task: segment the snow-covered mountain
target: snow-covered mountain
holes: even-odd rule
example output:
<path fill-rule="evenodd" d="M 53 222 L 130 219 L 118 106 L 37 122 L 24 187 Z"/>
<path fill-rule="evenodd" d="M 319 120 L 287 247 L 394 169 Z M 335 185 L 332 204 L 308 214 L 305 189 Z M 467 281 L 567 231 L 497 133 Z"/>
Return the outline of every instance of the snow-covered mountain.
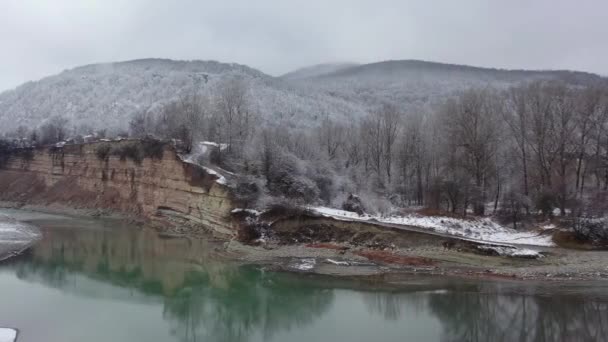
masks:
<path fill-rule="evenodd" d="M 183 95 L 195 93 L 212 93 L 220 81 L 228 77 L 240 77 L 246 81 L 254 108 L 263 118 L 272 123 L 283 122 L 295 126 L 315 126 L 326 114 L 340 120 L 350 120 L 362 116 L 379 103 L 393 102 L 405 110 L 416 110 L 440 101 L 457 91 L 471 87 L 495 86 L 502 87 L 523 81 L 538 79 L 560 79 L 570 83 L 586 83 L 604 81 L 600 76 L 588 73 L 564 71 L 535 71 L 490 69 L 410 60 L 381 62 L 361 65 L 350 63 L 318 65 L 297 70 L 280 77 L 273 77 L 246 66 L 209 61 L 178 61 L 162 59 L 145 59 L 125 62 L 89 65 L 67 70 L 59 74 L 24 84 L 15 89 L 0 94 L 0 132 L 12 130 L 21 125 L 36 127 L 50 117 L 60 115 L 69 119 L 75 127 L 84 124 L 95 127 L 125 129 L 131 116 L 135 111 L 157 106 Z"/>
<path fill-rule="evenodd" d="M 364 114 L 360 109 L 343 100 L 319 91 L 308 91 L 284 81 L 243 65 L 221 63 L 213 61 L 179 61 L 159 59 L 146 59 L 115 63 L 89 65 L 72 69 L 37 81 L 24 84 L 15 89 L 0 94 L 0 131 L 10 131 L 21 125 L 28 127 L 36 127 L 52 116 L 64 116 L 76 127 L 83 125 L 116 129 L 125 129 L 132 114 L 141 109 L 153 108 L 181 96 L 196 93 L 212 93 L 220 81 L 229 77 L 241 77 L 250 89 L 249 93 L 254 109 L 270 122 L 286 121 L 296 125 L 311 125 L 322 115 L 329 113 L 338 117 L 347 117 Z"/>
<path fill-rule="evenodd" d="M 474 67 L 469 66 L 439 63 L 415 60 L 397 60 L 351 66 L 323 73 L 317 73 L 307 77 L 299 77 L 293 81 L 303 86 L 324 91 L 336 97 L 368 107 L 384 102 L 392 102 L 404 109 L 417 110 L 429 105 L 443 100 L 455 92 L 469 88 L 488 87 L 504 88 L 517 83 L 542 79 L 560 80 L 573 84 L 586 84 L 606 81 L 606 79 L 594 74 L 582 72 L 558 70 L 549 71 L 510 70 Z"/>
<path fill-rule="evenodd" d="M 294 71 L 285 74 L 280 77 L 286 80 L 298 80 L 307 79 L 315 77 L 330 74 L 336 72 L 359 65 L 356 63 L 328 63 L 324 64 L 319 64 L 298 69 Z"/>

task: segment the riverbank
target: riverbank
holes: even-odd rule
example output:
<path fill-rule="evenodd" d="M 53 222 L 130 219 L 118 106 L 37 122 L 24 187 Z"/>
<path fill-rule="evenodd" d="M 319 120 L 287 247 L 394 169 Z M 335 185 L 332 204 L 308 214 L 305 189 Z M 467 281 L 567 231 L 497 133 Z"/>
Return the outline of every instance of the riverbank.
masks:
<path fill-rule="evenodd" d="M 240 260 L 267 265 L 274 270 L 324 274 L 338 276 L 373 276 L 387 279 L 398 279 L 400 275 L 436 275 L 494 279 L 533 280 L 551 280 L 555 281 L 574 280 L 608 280 L 608 253 L 599 251 L 577 251 L 553 248 L 539 260 L 519 259 L 500 256 L 484 256 L 456 250 L 448 250 L 438 247 L 429 247 L 383 250 L 364 248 L 351 248 L 345 244 L 319 245 L 305 244 L 257 247 L 244 245 L 231 240 L 226 247 L 227 251 L 237 255 Z"/>
<path fill-rule="evenodd" d="M 349 241 L 286 243 L 284 239 L 269 239 L 257 245 L 244 244 L 234 238 L 221 240 L 209 235 L 208 239 L 214 240 L 212 250 L 217 257 L 233 260 L 239 263 L 260 265 L 269 270 L 321 274 L 342 277 L 368 277 L 378 280 L 398 282 L 400 277 L 415 274 L 480 278 L 489 279 L 544 280 L 562 281 L 567 280 L 608 280 L 608 252 L 567 250 L 559 247 L 543 248 L 542 257 L 537 259 L 518 258 L 474 253 L 463 247 L 446 248 L 440 243 L 441 239 L 429 242 L 420 240 L 430 238 L 423 234 L 419 236 L 412 233 L 390 231 L 381 233 L 387 236 L 374 235 L 373 239 L 356 244 Z M 133 229 L 152 232 L 149 228 L 126 219 L 115 216 L 87 216 L 82 212 L 78 212 L 79 216 L 68 216 L 65 211 L 55 211 L 51 208 L 46 208 L 45 212 L 27 210 L 21 209 L 0 209 L 0 214 L 10 220 L 17 221 L 36 226 L 41 225 L 48 229 L 59 226 L 82 227 L 93 229 L 112 220 L 112 226 L 122 225 L 124 229 Z M 391 239 L 395 244 L 377 244 L 383 239 Z M 176 235 L 161 234 L 166 238 L 181 238 Z M 410 242 L 404 246 L 395 236 Z M 198 238 L 184 237 L 190 240 L 201 240 Z"/>

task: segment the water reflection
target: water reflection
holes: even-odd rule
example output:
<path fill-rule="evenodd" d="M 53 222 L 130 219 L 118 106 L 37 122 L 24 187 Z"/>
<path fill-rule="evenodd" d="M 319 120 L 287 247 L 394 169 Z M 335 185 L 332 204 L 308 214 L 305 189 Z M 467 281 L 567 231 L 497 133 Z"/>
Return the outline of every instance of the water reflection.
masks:
<path fill-rule="evenodd" d="M 146 295 L 161 297 L 163 304 L 163 317 L 171 324 L 171 334 L 183 341 L 245 341 L 256 332 L 268 340 L 276 331 L 307 325 L 322 316 L 333 303 L 333 291 L 300 283 L 297 278 L 287 274 L 266 273 L 255 267 L 239 266 L 218 259 L 213 253 L 217 246 L 207 241 L 180 239 L 162 239 L 149 232 L 127 231 L 101 231 L 97 230 L 76 232 L 71 229 L 54 229 L 46 232 L 44 239 L 30 251 L 28 255 L 12 264 L 19 278 L 34 281 L 40 281 L 49 286 L 81 294 L 73 274 L 83 274 L 94 279 L 122 287 L 132 288 Z M 85 296 L 96 296 L 94 292 L 87 291 Z M 119 300 L 129 300 L 120 296 Z"/>
<path fill-rule="evenodd" d="M 185 286 L 174 296 L 165 300 L 164 316 L 174 323 L 174 332 L 183 341 L 246 341 L 250 335 L 257 332 L 262 334 L 265 340 L 269 339 L 275 332 L 309 324 L 320 317 L 332 305 L 333 291 L 316 288 L 300 286 L 287 278 L 274 275 L 264 275 L 254 269 L 243 269 L 238 278 L 232 279 L 226 288 L 209 286 L 204 274 L 193 274 Z"/>
<path fill-rule="evenodd" d="M 600 288 L 601 298 L 593 298 L 582 291 L 548 290 L 539 285 L 520 284 L 506 287 L 503 283 L 471 282 L 437 279 L 405 283 L 397 288 L 387 288 L 368 291 L 362 287 L 350 291 L 343 282 L 288 274 L 266 273 L 254 267 L 243 267 L 219 259 L 215 252 L 217 245 L 209 241 L 178 239 L 162 239 L 147 231 L 123 230 L 75 230 L 55 228 L 45 232 L 45 238 L 24 257 L 1 267 L 13 269 L 18 278 L 31 282 L 36 282 L 84 297 L 111 297 L 116 300 L 161 305 L 163 321 L 168 322 L 171 335 L 179 341 L 235 341 L 270 340 L 278 334 L 321 326 L 325 319 L 334 320 L 349 319 L 349 309 L 331 310 L 338 307 L 367 311 L 370 318 L 369 327 L 355 327 L 376 330 L 379 342 L 387 336 L 387 324 L 372 323 L 372 318 L 380 318 L 386 322 L 395 322 L 396 336 L 409 330 L 408 321 L 412 316 L 440 322 L 442 341 L 599 341 L 608 336 L 608 307 L 605 288 Z M 343 297 L 344 292 L 354 294 L 361 290 L 359 306 L 353 306 L 353 297 Z"/>
<path fill-rule="evenodd" d="M 404 293 L 382 292 L 372 292 L 363 294 L 363 300 L 369 312 L 376 315 L 378 314 L 383 316 L 386 320 L 396 321 L 400 320 L 405 312 L 413 310 L 421 312 L 425 311 L 427 306 L 427 298 L 425 292 L 409 291 Z"/>
<path fill-rule="evenodd" d="M 483 293 L 451 293 L 444 295 L 431 295 L 429 299 L 429 307 L 444 324 L 444 341 L 600 341 L 607 335 L 605 330 L 608 317 L 608 305 L 571 296 L 555 296 L 502 295 L 484 294 L 485 289 L 481 288 L 477 291 Z"/>
<path fill-rule="evenodd" d="M 502 289 L 500 285 L 494 283 L 462 284 L 457 285 L 446 283 L 443 290 L 419 290 L 417 285 L 410 288 L 412 292 L 390 293 L 363 293 L 363 299 L 369 311 L 376 314 L 381 314 L 388 320 L 400 320 L 401 312 L 414 308 L 420 312 L 427 310 L 439 320 L 443 328 L 442 341 L 604 341 L 608 335 L 608 301 L 588 298 L 580 293 L 567 295 L 563 293 L 542 294 L 543 288 L 535 289 L 534 294 L 520 292 L 517 288 Z"/>

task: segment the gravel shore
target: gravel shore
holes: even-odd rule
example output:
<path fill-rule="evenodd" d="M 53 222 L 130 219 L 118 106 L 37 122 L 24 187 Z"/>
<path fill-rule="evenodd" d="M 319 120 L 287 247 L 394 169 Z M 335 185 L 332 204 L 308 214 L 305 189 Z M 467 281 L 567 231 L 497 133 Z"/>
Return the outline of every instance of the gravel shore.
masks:
<path fill-rule="evenodd" d="M 347 276 L 358 275 L 416 274 L 446 275 L 470 277 L 515 279 L 524 280 L 608 280 L 608 251 L 576 251 L 555 247 L 544 253 L 544 257 L 535 260 L 481 255 L 460 251 L 427 246 L 403 249 L 397 248 L 384 251 L 374 251 L 389 260 L 371 259 L 362 255 L 371 250 L 363 247 L 355 247 L 342 244 L 336 244 L 327 248 L 315 247 L 305 244 L 288 245 L 270 244 L 263 246 L 248 246 L 235 241 L 225 243 L 225 249 L 228 254 L 246 263 L 263 264 L 278 270 Z M 416 261 L 418 260 L 431 261 L 428 265 Z"/>

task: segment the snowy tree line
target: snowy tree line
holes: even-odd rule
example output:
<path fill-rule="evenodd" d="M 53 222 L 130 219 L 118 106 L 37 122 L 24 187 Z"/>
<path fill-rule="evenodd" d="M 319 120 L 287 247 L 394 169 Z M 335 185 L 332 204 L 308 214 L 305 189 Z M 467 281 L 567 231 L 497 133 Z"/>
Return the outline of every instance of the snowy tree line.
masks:
<path fill-rule="evenodd" d="M 359 195 L 367 211 L 388 212 L 393 208 L 419 206 L 466 215 L 500 214 L 516 223 L 528 214 L 572 216 L 600 216 L 604 214 L 608 184 L 608 88 L 603 85 L 575 86 L 556 81 L 533 81 L 510 87 L 464 90 L 430 109 L 406 110 L 393 103 L 378 105 L 363 118 L 357 117 L 349 122 L 337 121 L 328 114 L 321 118 L 319 126 L 312 128 L 265 120 L 245 79 L 237 77 L 223 79 L 212 92 L 186 94 L 164 105 L 137 111 L 129 122 L 129 132 L 112 132 L 116 135 L 140 137 L 151 135 L 159 138 L 179 140 L 187 154 L 201 140 L 217 142 L 218 146 L 200 161 L 240 175 L 238 192 L 253 205 L 264 205 L 269 199 L 283 198 L 294 202 L 341 206 L 350 193 Z M 35 131 L 22 127 L 8 137 L 47 143 L 63 140 L 68 137 L 106 134 L 86 126 L 73 127 L 63 118 L 55 116 Z"/>
<path fill-rule="evenodd" d="M 574 86 L 554 81 L 535 81 L 503 89 L 486 88 L 463 91 L 428 111 L 405 112 L 393 104 L 380 105 L 365 117 L 350 122 L 334 121 L 328 114 L 315 129 L 292 128 L 281 122 L 275 124 L 262 122 L 246 86 L 236 78 L 223 83 L 213 97 L 190 96 L 172 103 L 155 115 L 140 113 L 131 121 L 131 133 L 139 136 L 150 133 L 182 140 L 192 147 L 191 141 L 206 140 L 227 144 L 227 149 L 214 151 L 208 161 L 230 171 L 243 175 L 243 181 L 256 184 L 254 194 L 282 197 L 301 202 L 340 206 L 349 194 L 360 194 L 370 211 L 385 212 L 395 207 L 423 206 L 465 215 L 470 212 L 479 215 L 492 213 L 506 215 L 516 221 L 518 217 L 532 213 L 550 216 L 555 212 L 562 216 L 581 214 L 601 215 L 604 211 L 602 199 L 608 191 L 608 88 L 602 85 Z"/>
<path fill-rule="evenodd" d="M 462 92 L 429 112 L 402 112 L 397 106 L 386 104 L 369 113 L 366 118 L 348 123 L 336 122 L 327 116 L 318 128 L 304 132 L 281 126 L 256 128 L 248 134 L 243 153 L 225 157 L 224 167 L 261 178 L 270 192 L 307 201 L 319 200 L 337 206 L 348 193 L 360 194 L 367 199 L 369 209 L 383 211 L 389 208 L 415 205 L 450 211 L 466 215 L 469 210 L 478 215 L 493 213 L 510 216 L 516 222 L 520 215 L 538 213 L 547 217 L 553 215 L 556 209 L 560 216 L 600 215 L 604 214 L 603 199 L 608 189 L 608 89 L 603 86 L 574 86 L 552 81 L 539 81 L 502 89 L 475 89 Z"/>

